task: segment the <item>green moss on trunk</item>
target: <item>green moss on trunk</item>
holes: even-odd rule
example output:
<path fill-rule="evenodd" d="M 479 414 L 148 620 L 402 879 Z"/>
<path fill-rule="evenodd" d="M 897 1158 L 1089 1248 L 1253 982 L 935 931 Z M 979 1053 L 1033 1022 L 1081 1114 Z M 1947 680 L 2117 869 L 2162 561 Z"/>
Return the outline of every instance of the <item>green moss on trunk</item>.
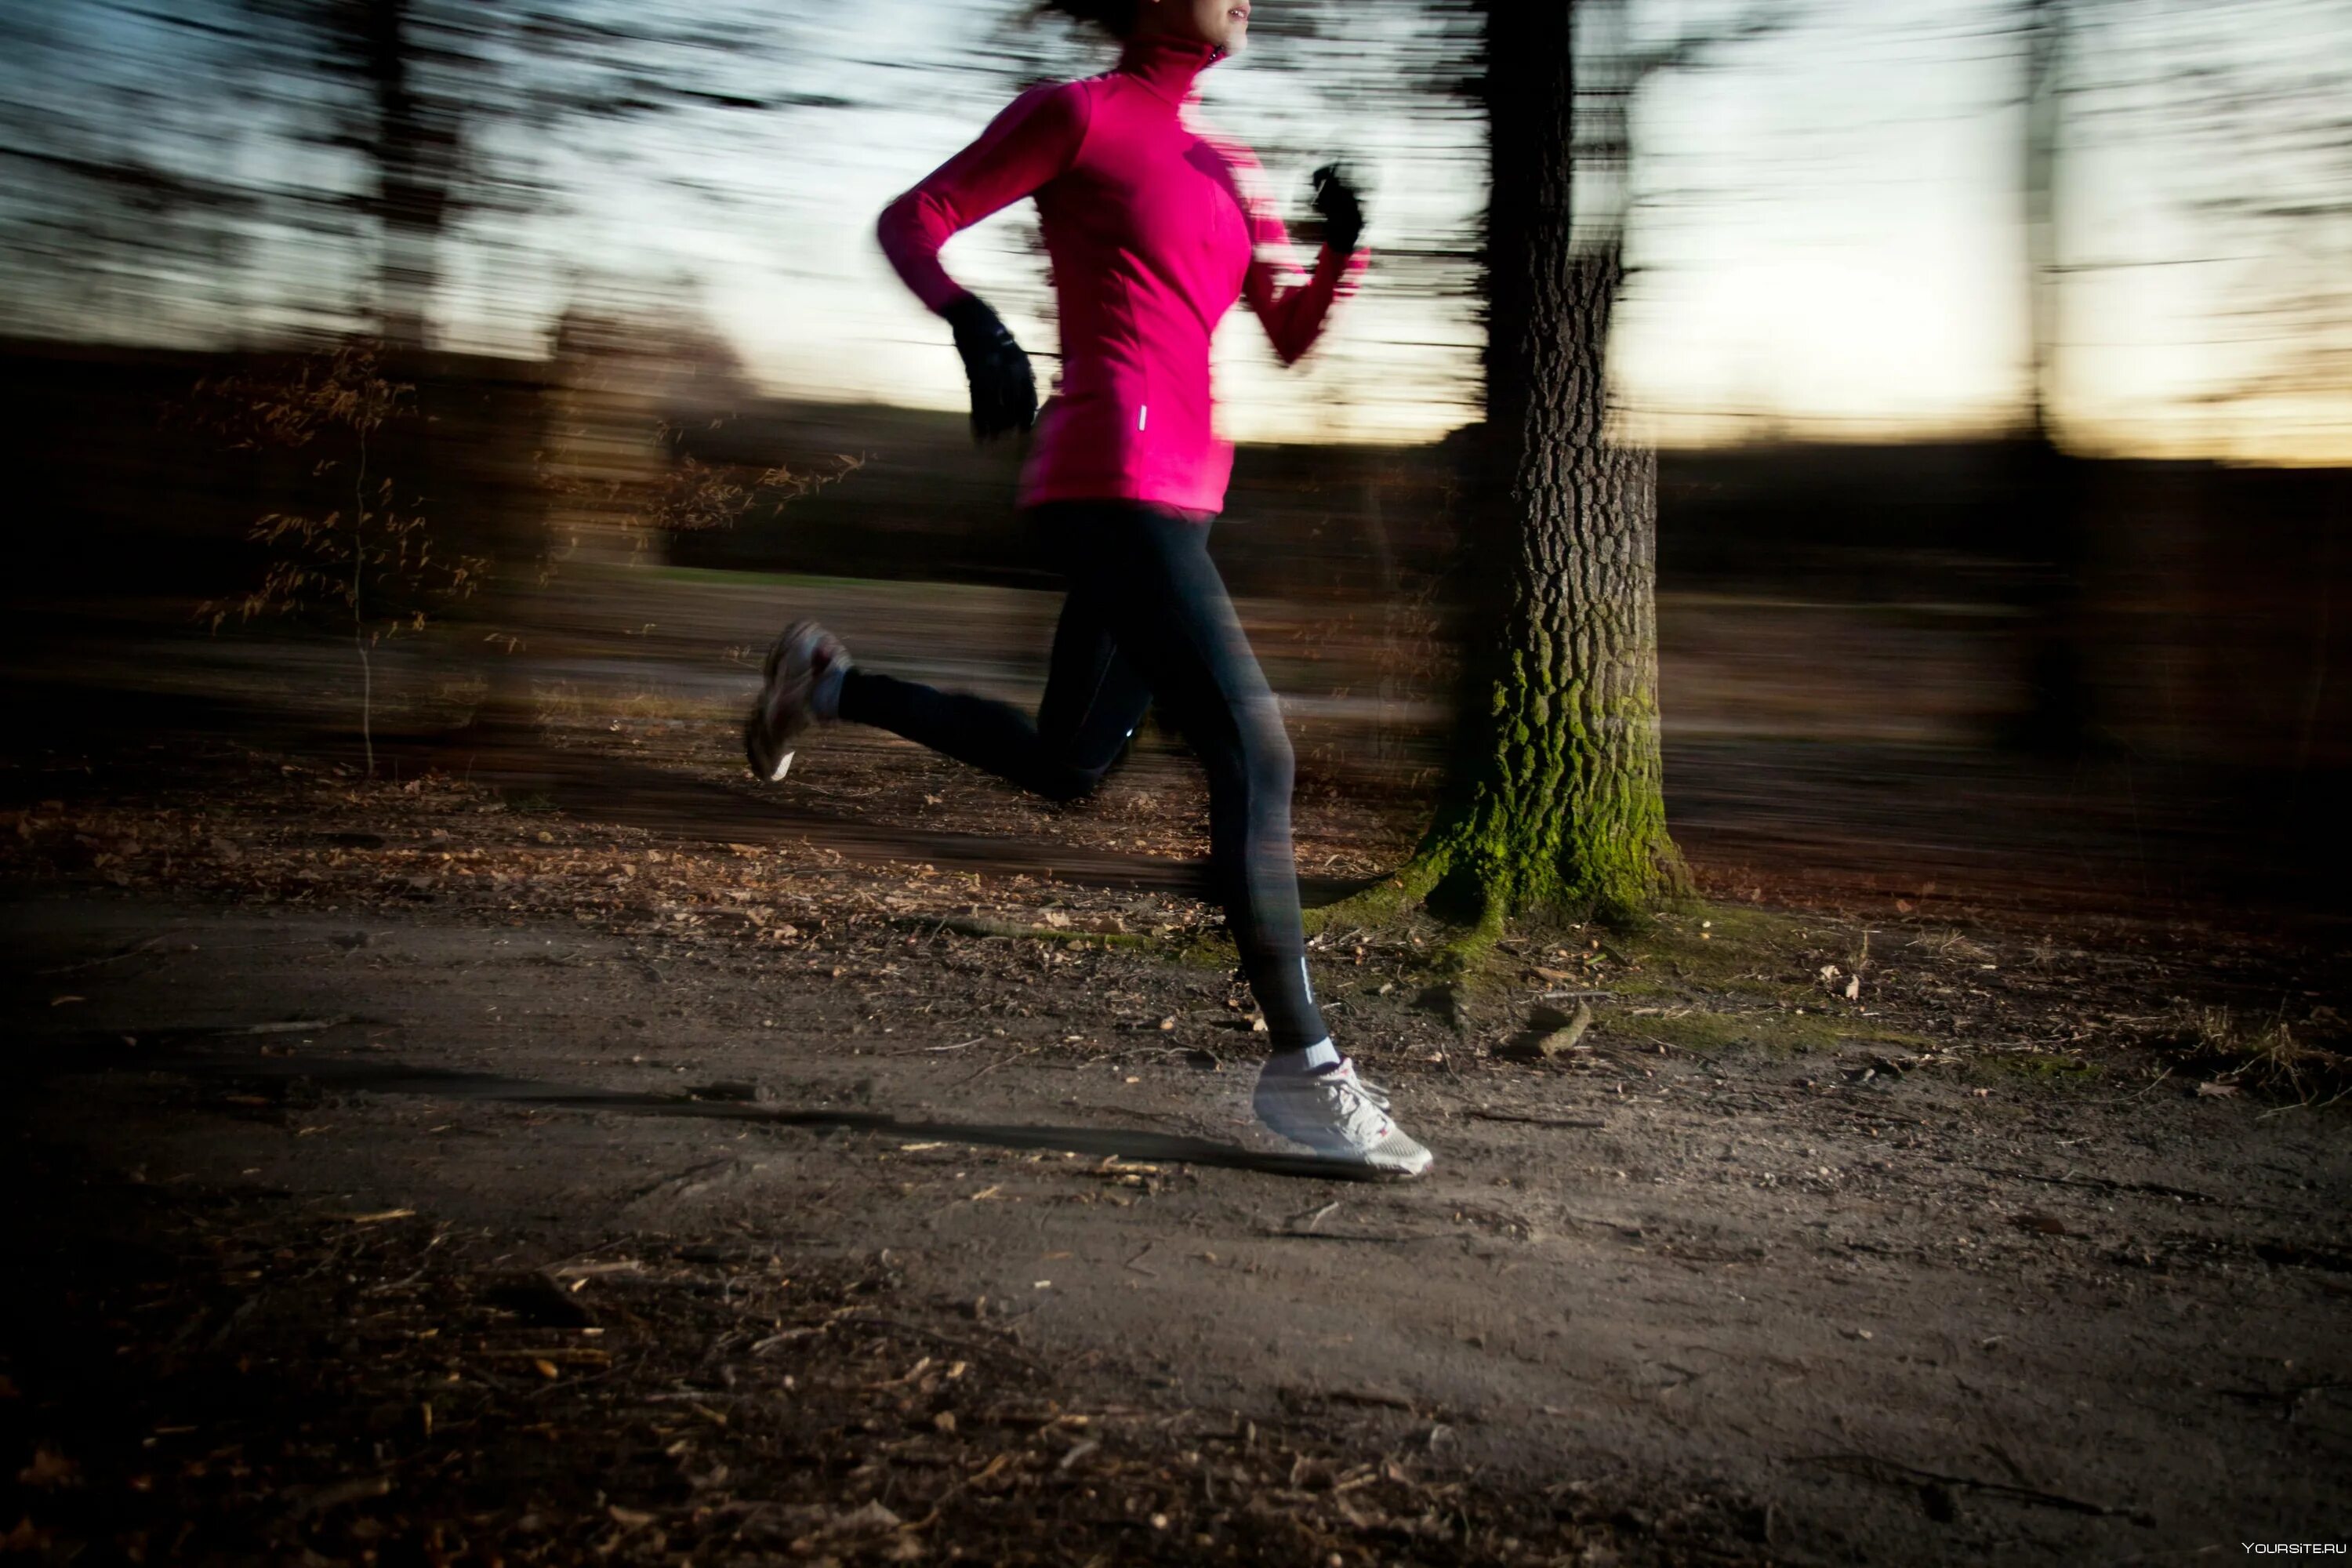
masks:
<path fill-rule="evenodd" d="M 1456 749 L 1444 803 L 1411 863 L 1390 882 L 1325 915 L 1365 925 L 1393 919 L 1421 901 L 1464 932 L 1449 952 L 1465 970 L 1521 914 L 1639 924 L 1659 900 L 1685 892 L 1687 881 L 1666 828 L 1658 720 L 1655 585 L 1655 456 L 1612 440 L 1603 361 L 1609 321 L 1623 269 L 1616 240 L 1579 236 L 1573 217 L 1576 92 L 1570 5 L 1486 5 L 1486 93 L 1492 141 L 1486 289 L 1490 310 L 1486 422 L 1464 537 L 1471 602 Z"/>

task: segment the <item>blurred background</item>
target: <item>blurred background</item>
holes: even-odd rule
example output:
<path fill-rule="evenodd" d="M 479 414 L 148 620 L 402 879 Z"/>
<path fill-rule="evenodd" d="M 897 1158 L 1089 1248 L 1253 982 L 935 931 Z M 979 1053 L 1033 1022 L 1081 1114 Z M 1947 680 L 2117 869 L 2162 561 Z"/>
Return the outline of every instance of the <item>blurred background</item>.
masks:
<path fill-rule="evenodd" d="M 643 766 L 709 781 L 740 773 L 733 727 L 780 622 L 821 614 L 868 665 L 1034 700 L 1058 588 L 1011 507 L 1018 449 L 971 446 L 949 335 L 895 280 L 871 237 L 875 215 L 1030 82 L 1105 69 L 1111 47 L 1018 0 L 0 0 L 0 383 L 14 531 L 5 572 L 12 795 L 37 801 L 133 755 L 233 745 L 320 747 L 368 769 L 475 766 L 638 725 Z M 1661 449 L 1660 592 L 1670 817 L 1706 879 L 1757 897 L 1781 887 L 2329 910 L 2347 865 L 2347 525 L 2352 494 L 2352 0 L 1587 0 L 1579 45 L 1602 126 L 1580 196 L 1631 265 L 1610 351 L 1625 436 Z M 1445 762 L 1463 451 L 1481 409 L 1479 231 L 1486 163 L 1475 9 L 1445 0 L 1260 0 L 1248 54 L 1204 78 L 1202 115 L 1256 147 L 1286 208 L 1304 212 L 1308 170 L 1339 153 L 1369 176 L 1374 268 L 1310 359 L 1285 372 L 1238 311 L 1217 345 L 1224 432 L 1243 447 L 1215 548 L 1299 740 L 1303 819 L 1362 823 L 1342 868 L 1367 874 L 1409 847 Z M 1055 341 L 1042 247 L 1025 206 L 958 238 L 947 258 L 1051 370 Z M 679 811 L 765 808 L 708 793 Z"/>

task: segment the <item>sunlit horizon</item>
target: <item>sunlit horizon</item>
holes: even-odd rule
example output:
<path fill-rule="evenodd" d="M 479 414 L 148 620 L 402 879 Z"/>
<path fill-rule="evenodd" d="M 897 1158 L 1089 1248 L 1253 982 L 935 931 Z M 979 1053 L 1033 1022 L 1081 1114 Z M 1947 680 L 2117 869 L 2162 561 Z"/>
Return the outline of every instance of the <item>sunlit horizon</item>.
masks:
<path fill-rule="evenodd" d="M 1638 110 L 1628 282 L 1612 336 L 1612 370 L 1627 429 L 1667 448 L 1780 439 L 1872 442 L 1985 438 L 2028 425 L 2027 262 L 2020 201 L 2021 58 L 2009 0 L 1818 0 L 1761 37 L 1726 44 L 1645 88 Z M 879 0 L 856 10 L 768 6 L 761 48 L 696 62 L 728 91 L 783 93 L 789 108 L 535 131 L 487 118 L 467 131 L 477 163 L 531 181 L 537 202 L 464 214 L 442 237 L 434 343 L 451 350 L 536 356 L 565 308 L 698 319 L 733 348 L 762 394 L 802 401 L 959 410 L 964 388 L 945 330 L 898 285 L 870 232 L 881 205 L 971 137 L 1021 81 L 1102 69 L 1110 51 L 1007 6 Z M 2269 162 L 2166 117 L 2161 58 L 2232 61 L 2254 81 L 2298 81 L 2352 55 L 2352 7 L 2278 0 L 2230 8 L 2085 4 L 2070 57 L 2053 431 L 2077 452 L 2267 463 L 2352 463 L 2352 296 L 2325 282 L 2330 257 L 2255 246 L 2269 231 L 2210 219 L 2259 170 L 2283 209 L 2342 173 L 2326 146 L 2295 145 Z M 1435 92 L 1369 100 L 1349 83 L 1406 72 L 1414 9 L 1387 6 L 1346 41 L 1274 35 L 1202 79 L 1203 117 L 1261 149 L 1286 212 L 1301 209 L 1311 163 L 1344 151 L 1371 174 L 1373 268 L 1307 363 L 1283 371 L 1244 311 L 1228 318 L 1216 342 L 1223 433 L 1240 442 L 1419 443 L 1476 420 L 1479 340 L 1471 269 L 1382 267 L 1382 244 L 1469 247 L 1485 197 L 1480 125 Z M 246 266 L 146 297 L 104 279 L 19 269 L 7 331 L 104 341 L 229 348 L 338 330 L 367 293 L 368 247 L 348 236 L 235 233 Z M 950 244 L 950 268 L 994 303 L 1046 368 L 1055 346 L 1034 216 L 1023 203 Z M 276 139 L 266 114 L 223 126 L 218 148 L 149 148 L 155 159 L 259 164 L 280 184 L 352 185 L 353 159 Z M 187 53 L 168 18 L 110 10 L 91 34 L 107 79 L 126 93 L 167 92 L 153 61 Z M 1635 34 L 1645 40 L 1720 26 L 1735 5 L 1636 1 Z"/>

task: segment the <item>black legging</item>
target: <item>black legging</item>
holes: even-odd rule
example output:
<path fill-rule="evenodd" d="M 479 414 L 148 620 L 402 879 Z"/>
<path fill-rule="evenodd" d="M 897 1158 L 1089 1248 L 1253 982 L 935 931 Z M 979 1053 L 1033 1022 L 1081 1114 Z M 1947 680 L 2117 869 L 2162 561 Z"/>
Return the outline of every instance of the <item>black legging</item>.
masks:
<path fill-rule="evenodd" d="M 1293 1051 L 1322 1041 L 1328 1034 L 1309 994 L 1289 816 L 1294 760 L 1278 710 L 1206 548 L 1208 523 L 1154 505 L 1119 501 L 1047 503 L 1027 514 L 1070 584 L 1055 636 L 1048 680 L 1035 720 L 1003 703 L 851 668 L 841 691 L 841 718 L 884 728 L 1056 801 L 1087 795 L 1108 773 L 1148 707 L 1156 701 L 1203 763 L 1209 782 L 1213 869 L 1246 976 L 1265 1014 L 1274 1049 Z"/>

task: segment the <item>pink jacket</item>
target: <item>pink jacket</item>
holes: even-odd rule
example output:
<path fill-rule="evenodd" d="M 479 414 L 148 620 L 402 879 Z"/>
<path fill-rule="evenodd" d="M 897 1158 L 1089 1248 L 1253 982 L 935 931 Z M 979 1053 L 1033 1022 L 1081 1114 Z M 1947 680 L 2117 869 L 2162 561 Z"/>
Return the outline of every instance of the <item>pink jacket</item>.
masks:
<path fill-rule="evenodd" d="M 1220 56 L 1206 47 L 1153 38 L 1130 44 L 1116 70 L 1094 78 L 1034 89 L 1014 100 L 975 141 L 883 211 L 877 235 L 895 268 L 927 306 L 939 312 L 965 294 L 940 265 L 939 253 L 950 236 L 1034 194 L 1057 290 L 1064 358 L 1060 392 L 1046 404 L 1021 484 L 1021 502 L 1126 499 L 1211 514 L 1223 508 L 1232 449 L 1213 433 L 1210 340 L 1218 321 L 1244 293 L 1285 363 L 1295 362 L 1317 341 L 1335 297 L 1349 291 L 1366 257 L 1339 258 L 1326 248 L 1305 280 L 1278 260 L 1288 244 L 1283 225 L 1255 191 L 1263 174 L 1246 148 L 1198 135 L 1185 114 L 1196 77 Z"/>

